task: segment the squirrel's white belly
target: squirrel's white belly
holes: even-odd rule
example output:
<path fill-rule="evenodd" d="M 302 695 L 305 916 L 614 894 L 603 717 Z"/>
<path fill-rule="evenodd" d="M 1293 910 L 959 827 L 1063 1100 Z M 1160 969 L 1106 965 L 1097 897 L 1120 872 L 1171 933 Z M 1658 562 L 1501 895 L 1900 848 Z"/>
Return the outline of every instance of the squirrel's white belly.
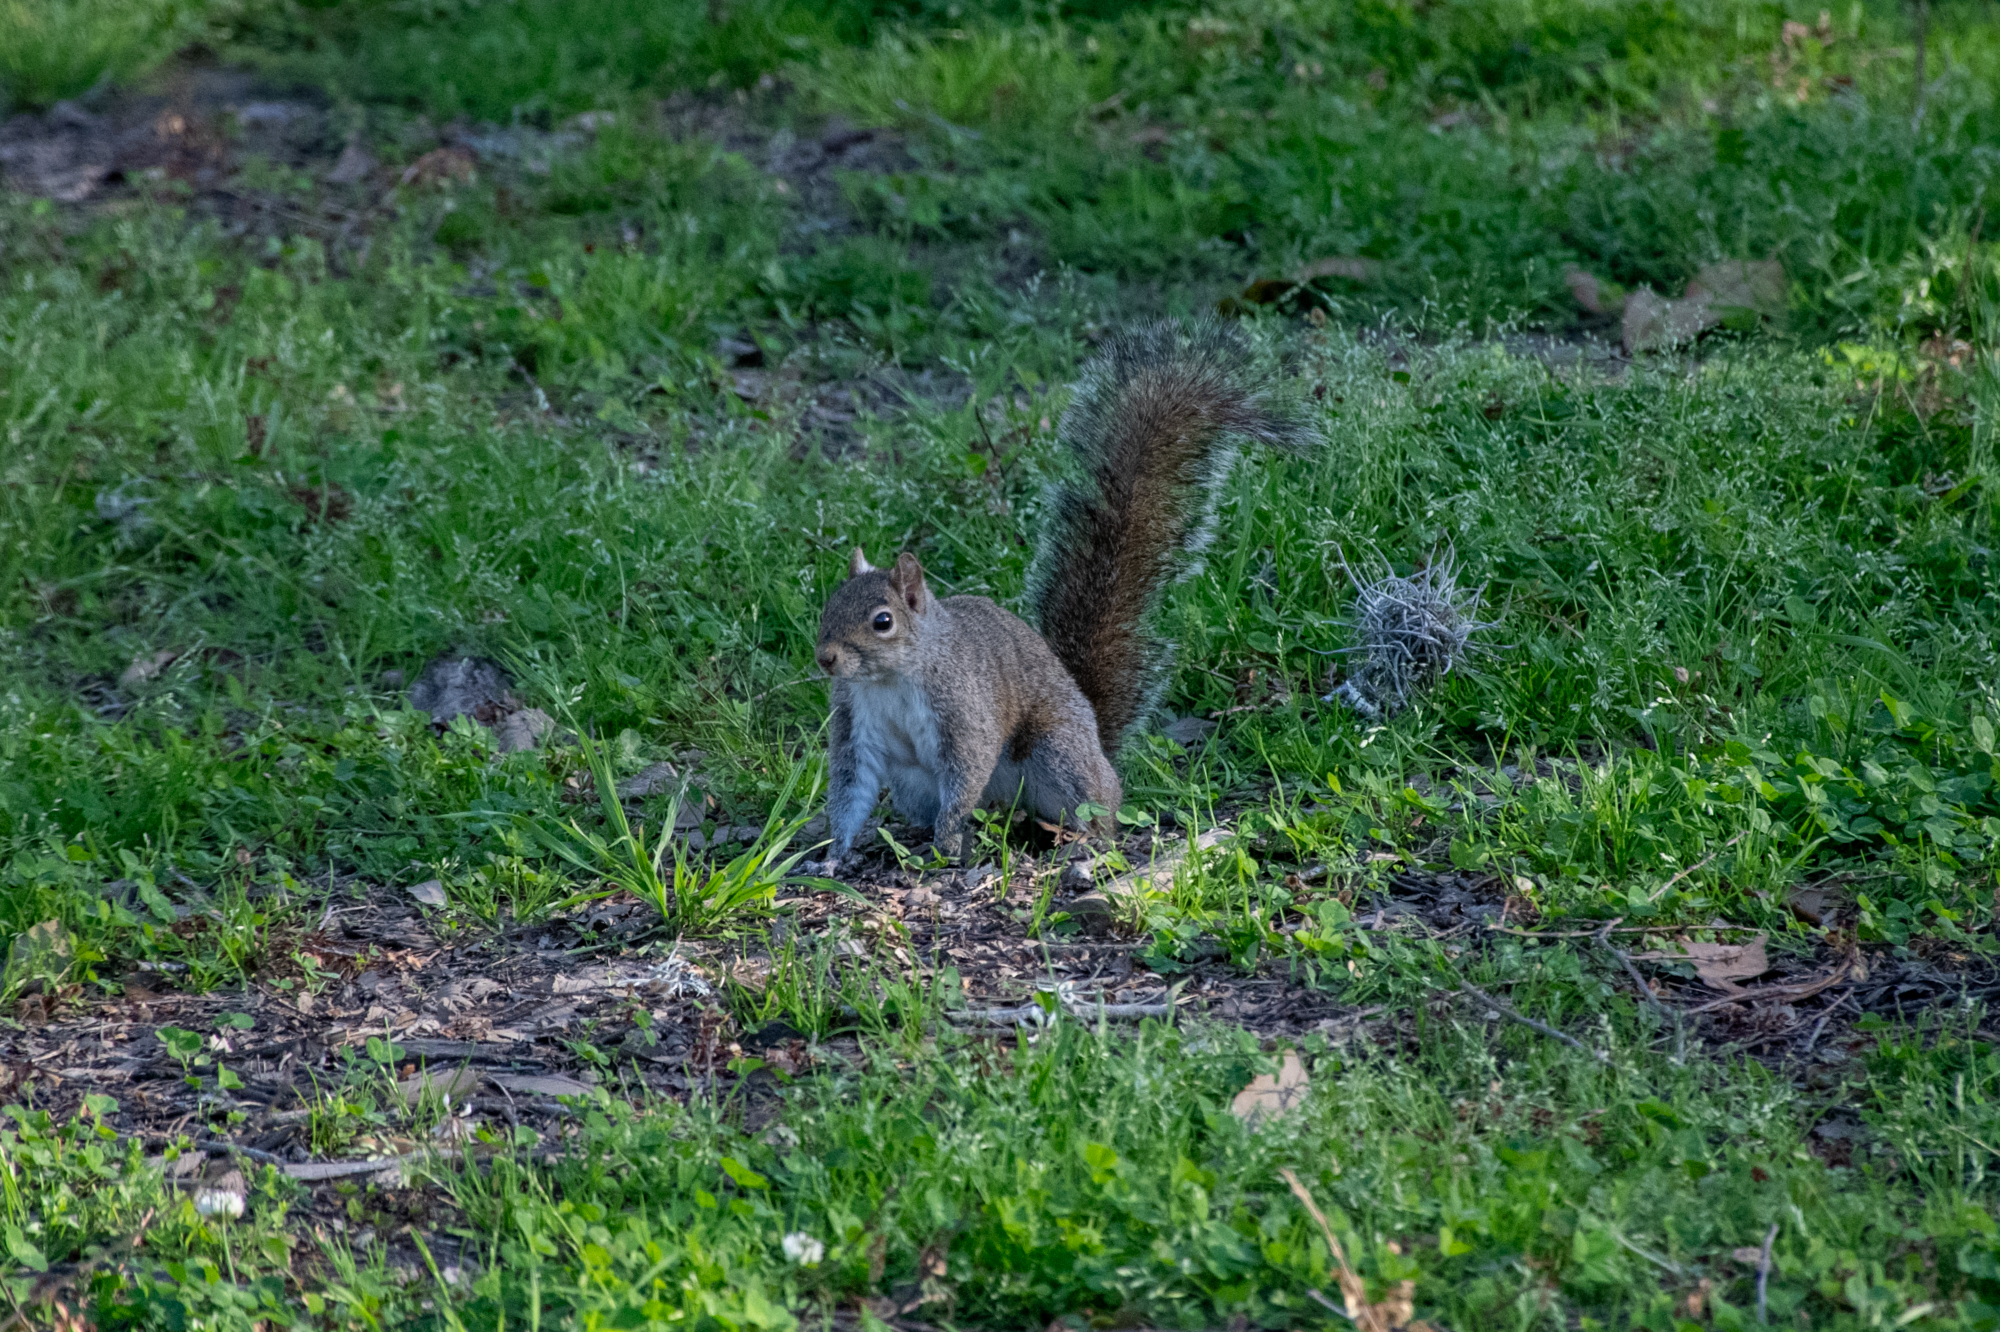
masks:
<path fill-rule="evenodd" d="M 940 729 L 937 713 L 925 692 L 913 682 L 898 681 L 891 683 L 854 682 L 851 697 L 853 739 L 861 752 L 875 755 L 884 774 L 901 769 L 918 768 L 935 775 L 939 767 Z"/>

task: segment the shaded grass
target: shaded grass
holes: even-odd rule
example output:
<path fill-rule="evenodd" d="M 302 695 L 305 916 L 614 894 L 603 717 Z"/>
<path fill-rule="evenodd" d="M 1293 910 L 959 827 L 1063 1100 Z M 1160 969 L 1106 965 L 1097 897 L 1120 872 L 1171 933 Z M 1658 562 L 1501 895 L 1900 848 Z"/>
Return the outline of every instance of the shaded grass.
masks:
<path fill-rule="evenodd" d="M 205 0 L 9 0 L 0 7 L 0 111 L 45 107 L 61 99 L 79 96 L 109 81 L 124 81 L 145 74 L 183 44 L 203 35 L 216 6 Z"/>

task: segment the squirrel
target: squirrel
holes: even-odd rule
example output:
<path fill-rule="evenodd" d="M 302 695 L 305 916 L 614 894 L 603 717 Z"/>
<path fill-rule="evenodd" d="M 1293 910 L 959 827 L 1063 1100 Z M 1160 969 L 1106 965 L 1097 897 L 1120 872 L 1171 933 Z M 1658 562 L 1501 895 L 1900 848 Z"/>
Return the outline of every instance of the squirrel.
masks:
<path fill-rule="evenodd" d="M 1173 650 L 1153 629 L 1167 589 L 1195 572 L 1213 531 L 1218 499 L 1244 440 L 1297 449 L 1314 437 L 1303 419 L 1271 403 L 1270 387 L 1235 332 L 1204 321 L 1189 327 L 1168 320 L 1115 338 L 1082 370 L 1057 434 L 1073 465 L 1073 476 L 1052 486 L 1028 582 L 1027 602 L 1040 631 L 983 596 L 933 596 L 917 557 L 904 551 L 888 569 L 874 567 L 859 547 L 822 613 L 815 658 L 831 680 L 829 851 L 806 872 L 831 876 L 850 852 L 885 783 L 899 814 L 914 825 L 932 827 L 935 847 L 951 860 L 963 858 L 966 820 L 981 804 L 1019 802 L 1045 820 L 1108 834 L 1123 793 L 1113 761 L 1125 741 L 1147 721 L 1165 686 Z"/>

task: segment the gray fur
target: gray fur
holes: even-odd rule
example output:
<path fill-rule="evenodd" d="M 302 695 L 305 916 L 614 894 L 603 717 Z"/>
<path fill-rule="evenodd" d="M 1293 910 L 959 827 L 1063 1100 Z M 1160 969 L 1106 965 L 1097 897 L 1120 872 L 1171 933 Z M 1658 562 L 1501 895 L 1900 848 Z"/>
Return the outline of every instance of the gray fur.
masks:
<path fill-rule="evenodd" d="M 981 804 L 1014 802 L 1052 822 L 1073 822 L 1082 802 L 1116 811 L 1123 797 L 1119 779 L 1102 750 L 1094 713 L 1061 664 L 1030 626 L 984 597 L 933 598 L 915 556 L 904 553 L 889 572 L 868 567 L 856 554 L 857 573 L 836 590 L 823 612 L 817 658 L 833 679 L 829 867 L 847 856 L 884 784 L 904 819 L 933 828 L 936 845 L 949 857 L 963 855 L 965 820 Z M 891 617 L 887 632 L 874 628 L 879 614 Z"/>
<path fill-rule="evenodd" d="M 1081 475 L 1052 492 L 1029 588 L 1042 633 L 983 597 L 933 598 L 915 556 L 904 552 L 890 571 L 873 567 L 858 549 L 822 614 L 817 660 L 832 678 L 830 850 L 819 871 L 830 875 L 849 852 L 884 784 L 903 818 L 933 827 L 936 845 L 949 857 L 963 855 L 966 819 L 981 804 L 1019 803 L 1048 821 L 1074 824 L 1080 803 L 1116 812 L 1123 792 L 1110 756 L 1156 705 L 1172 654 L 1151 630 L 1166 587 L 1192 573 L 1212 532 L 1217 498 L 1243 440 L 1298 446 L 1311 437 L 1305 424 L 1269 406 L 1267 388 L 1237 334 L 1214 325 L 1163 323 L 1115 340 L 1084 370 L 1060 431 Z"/>
<path fill-rule="evenodd" d="M 1273 404 L 1272 386 L 1236 331 L 1204 320 L 1188 325 L 1167 321 L 1115 338 L 1084 368 L 1059 431 L 1081 474 L 1051 489 L 1027 597 L 1047 642 L 1091 701 L 1112 754 L 1150 717 L 1167 682 L 1173 647 L 1156 636 L 1155 626 L 1166 589 L 1195 573 L 1213 535 L 1216 506 L 1243 440 L 1296 449 L 1312 441 L 1314 433 L 1302 418 Z"/>

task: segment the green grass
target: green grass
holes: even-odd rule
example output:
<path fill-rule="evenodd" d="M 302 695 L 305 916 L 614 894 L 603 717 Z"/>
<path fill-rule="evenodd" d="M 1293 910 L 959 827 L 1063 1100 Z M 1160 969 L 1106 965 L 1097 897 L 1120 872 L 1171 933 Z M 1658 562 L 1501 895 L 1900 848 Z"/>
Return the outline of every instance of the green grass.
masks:
<path fill-rule="evenodd" d="M 0 6 L 0 112 L 45 107 L 61 99 L 76 97 L 112 81 L 124 81 L 146 73 L 178 47 L 199 38 L 220 6 L 208 0 L 9 0 Z"/>
<path fill-rule="evenodd" d="M 1784 1326 L 1995 1327 L 1994 1059 L 1974 1012 L 1912 1016 L 1817 1083 L 1708 1049 L 1686 1059 L 1589 947 L 1443 949 L 1358 928 L 1355 898 L 1412 869 L 1503 874 L 1547 916 L 1764 927 L 1778 950 L 1813 946 L 1784 899 L 1804 879 L 1840 875 L 1871 949 L 1985 953 L 2000 862 L 2000 595 L 1995 592 L 2000 27 L 1984 0 L 1933 5 L 1920 118 L 1908 11 L 1873 0 L 1828 14 L 1726 3 L 1082 5 L 258 4 L 170 13 L 0 4 L 0 86 L 30 105 L 138 74 L 192 32 L 271 79 L 323 90 L 387 161 L 415 158 L 452 117 L 554 131 L 587 109 L 615 112 L 538 174 L 489 160 L 474 183 L 403 187 L 360 251 L 300 234 L 246 244 L 168 194 L 93 213 L 0 196 L 0 930 L 13 939 L 4 992 L 102 993 L 136 961 L 174 964 L 191 988 L 258 984 L 332 872 L 383 887 L 440 878 L 460 929 L 544 916 L 619 882 L 654 900 L 665 927 L 751 938 L 788 868 L 781 847 L 822 776 L 825 692 L 810 664 L 818 607 L 854 547 L 915 550 L 946 590 L 1018 598 L 1067 381 L 1106 329 L 1197 310 L 1326 256 L 1373 260 L 1368 279 L 1323 278 L 1242 322 L 1320 419 L 1325 450 L 1241 467 L 1208 568 L 1171 598 L 1175 712 L 1227 715 L 1194 753 L 1153 736 L 1124 762 L 1130 817 L 1190 830 L 1227 815 L 1241 834 L 1133 909 L 1150 964 L 1167 972 L 1214 953 L 1397 1015 L 1394 1039 L 1311 1052 L 1317 1093 L 1298 1117 L 1251 1135 L 1225 1105 L 1269 1056 L 1228 1028 L 1107 1034 L 1071 1027 L 998 1051 L 934 1031 L 948 979 L 851 966 L 829 940 L 785 942 L 765 983 L 727 995 L 735 1021 L 862 1037 L 863 1061 L 791 1083 L 776 1136 L 734 1102 L 594 1106 L 561 1163 L 512 1158 L 441 1182 L 483 1261 L 457 1285 L 395 1283 L 383 1253 L 305 1234 L 275 1180 L 237 1230 L 205 1217 L 90 1121 L 60 1127 L 24 1109 L 0 1141 L 10 1285 L 125 1239 L 149 1207 L 160 1269 L 91 1277 L 99 1323 L 788 1326 L 907 1286 L 925 1322 L 1326 1326 L 1327 1251 L 1275 1171 L 1297 1169 L 1372 1282 L 1412 1281 L 1436 1327 L 1748 1327 L 1749 1277 L 1727 1255 L 1781 1223 L 1769 1308 Z M 1323 701 L 1351 600 L 1337 558 L 1410 567 L 1448 546 L 1486 595 L 1489 652 L 1410 713 L 1377 726 Z M 1617 332 L 1568 296 L 1566 267 L 1670 294 L 1710 260 L 1781 260 L 1786 308 L 1614 377 L 1536 359 L 1537 340 Z M 827 115 L 897 135 L 896 171 L 837 171 L 833 226 L 746 155 L 664 132 L 654 99 L 681 91 L 758 131 L 810 135 Z M 502 756 L 477 726 L 436 734 L 384 678 L 458 649 L 530 664 L 523 690 L 591 743 Z M 668 846 L 676 795 L 635 815 L 571 796 L 698 748 L 697 793 L 715 821 L 767 830 L 739 859 Z M 377 1069 L 360 1066 L 317 1107 L 322 1148 L 399 1123 Z M 1467 980 L 1608 1052 L 1603 1064 L 1441 996 Z M 867 382 L 890 404 L 825 437 L 793 393 Z M 1845 1166 L 1806 1150 L 1812 1121 L 1848 1103 L 1871 1129 Z M 738 390 L 721 338 L 760 346 L 764 391 Z M 784 1254 L 793 1232 L 825 1246 L 813 1268 Z"/>

